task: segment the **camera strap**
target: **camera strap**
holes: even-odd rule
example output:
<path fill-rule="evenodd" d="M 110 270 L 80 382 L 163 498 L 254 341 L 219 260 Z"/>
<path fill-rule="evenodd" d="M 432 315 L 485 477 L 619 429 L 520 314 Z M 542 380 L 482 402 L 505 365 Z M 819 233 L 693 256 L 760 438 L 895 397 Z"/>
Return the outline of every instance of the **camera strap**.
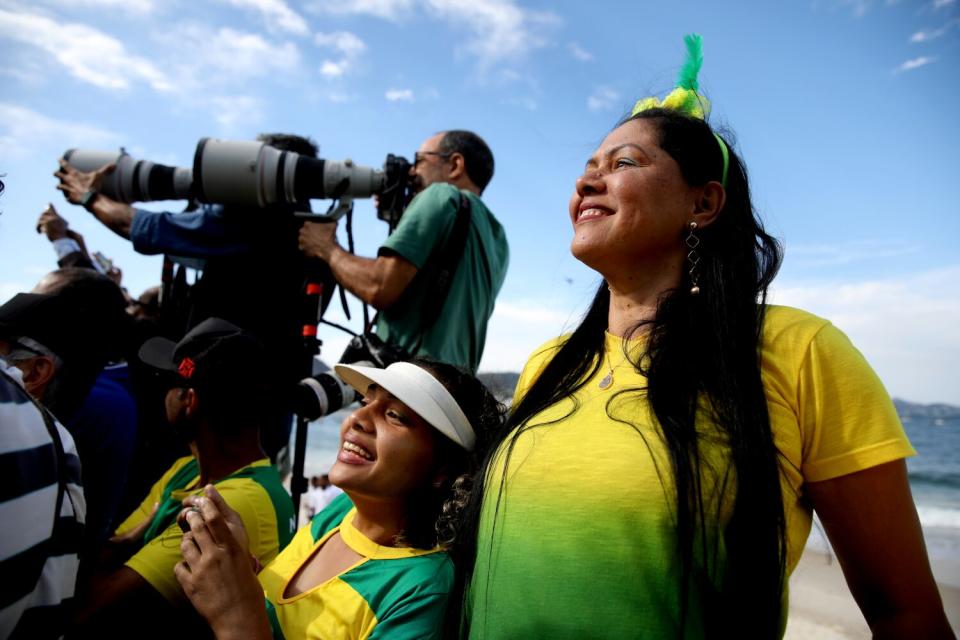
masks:
<path fill-rule="evenodd" d="M 437 274 L 434 286 L 434 295 L 428 297 L 424 304 L 419 336 L 416 342 L 410 349 L 411 355 L 415 355 L 422 343 L 425 334 L 437 321 L 445 303 L 455 275 L 464 254 L 471 218 L 471 209 L 469 200 L 463 192 L 459 192 L 459 202 L 453 225 L 445 243 L 437 250 Z"/>

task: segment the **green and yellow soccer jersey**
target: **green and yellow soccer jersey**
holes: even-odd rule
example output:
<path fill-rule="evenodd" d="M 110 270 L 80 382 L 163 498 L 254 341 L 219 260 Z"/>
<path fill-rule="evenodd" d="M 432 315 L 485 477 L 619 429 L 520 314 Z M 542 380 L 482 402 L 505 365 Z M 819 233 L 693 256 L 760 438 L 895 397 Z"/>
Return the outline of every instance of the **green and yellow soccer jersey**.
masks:
<path fill-rule="evenodd" d="M 185 597 L 173 571 L 175 565 L 182 560 L 180 545 L 182 531 L 176 523 L 176 517 L 182 508 L 182 499 L 192 495 L 199 495 L 204 487 L 198 486 L 199 470 L 195 457 L 189 456 L 178 459 L 153 486 L 141 504 L 117 529 L 118 535 L 135 527 L 151 514 L 154 504 L 160 504 L 151 526 L 146 533 L 143 547 L 125 564 L 138 573 L 169 602 L 186 602 Z M 265 458 L 254 462 L 213 483 L 229 506 L 239 513 L 247 533 L 251 552 L 263 563 L 271 561 L 290 540 L 294 529 L 293 508 L 290 496 L 284 488 L 277 471 Z"/>
<path fill-rule="evenodd" d="M 603 367 L 574 394 L 534 416 L 512 445 L 509 439 L 500 448 L 488 473 L 477 545 L 477 558 L 467 603 L 471 637 L 480 638 L 694 638 L 704 636 L 702 606 L 694 589 L 682 623 L 675 518 L 675 489 L 669 455 L 644 392 L 646 381 L 624 358 L 623 339 L 607 334 Z M 782 486 L 786 521 L 788 573 L 796 566 L 810 530 L 812 513 L 804 494 L 805 483 L 831 479 L 914 454 L 890 399 L 876 375 L 848 339 L 828 322 L 797 309 L 769 307 L 761 350 L 761 371 L 774 439 L 783 461 Z M 700 567 L 707 578 L 717 582 L 724 569 L 722 539 L 718 534 L 729 517 L 735 481 L 729 481 L 730 452 L 725 439 L 704 410 L 697 415 L 708 533 L 717 546 L 716 563 Z M 524 395 L 562 344 L 562 338 L 539 349 L 528 362 L 519 381 L 516 398 Z M 643 352 L 643 338 L 627 345 L 634 357 Z M 600 384 L 613 368 L 612 382 Z"/>
<path fill-rule="evenodd" d="M 453 565 L 446 552 L 439 549 L 426 550 L 381 546 L 368 539 L 352 525 L 356 512 L 347 495 L 340 495 L 307 526 L 301 528 L 287 548 L 259 574 L 259 579 L 264 589 L 268 613 L 275 638 L 340 639 L 390 639 L 439 638 L 447 601 L 453 582 Z M 295 596 L 283 597 L 289 582 L 334 533 L 338 532 L 346 545 L 363 557 L 358 563 L 331 579 Z"/>

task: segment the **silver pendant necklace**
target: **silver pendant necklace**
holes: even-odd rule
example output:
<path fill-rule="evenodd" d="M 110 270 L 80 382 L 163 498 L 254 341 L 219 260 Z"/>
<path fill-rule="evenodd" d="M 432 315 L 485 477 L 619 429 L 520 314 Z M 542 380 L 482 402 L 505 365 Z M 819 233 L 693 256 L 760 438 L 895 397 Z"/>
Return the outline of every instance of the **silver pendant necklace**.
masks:
<path fill-rule="evenodd" d="M 611 368 L 605 377 L 603 377 L 598 384 L 599 388 L 604 390 L 608 388 L 612 385 L 613 381 L 613 372 Z"/>
<path fill-rule="evenodd" d="M 606 390 L 612 386 L 614 377 L 614 366 L 609 364 L 609 355 L 605 353 L 605 359 L 608 364 L 608 373 L 599 381 L 598 386 L 601 390 Z M 627 355 L 625 354 L 618 364 L 617 367 L 621 366 L 627 359 Z"/>

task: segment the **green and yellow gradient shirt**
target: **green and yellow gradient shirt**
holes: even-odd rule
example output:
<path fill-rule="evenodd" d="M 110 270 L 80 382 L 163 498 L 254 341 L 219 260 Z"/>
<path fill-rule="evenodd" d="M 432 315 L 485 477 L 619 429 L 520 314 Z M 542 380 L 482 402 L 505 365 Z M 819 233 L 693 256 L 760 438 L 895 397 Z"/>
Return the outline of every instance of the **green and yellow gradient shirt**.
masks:
<path fill-rule="evenodd" d="M 300 529 L 288 547 L 258 575 L 264 589 L 268 614 L 275 638 L 304 639 L 388 639 L 438 638 L 454 576 L 452 563 L 447 553 L 438 548 L 429 550 L 379 546 L 352 526 L 356 511 L 346 494 L 342 494 L 335 499 L 306 526 Z M 343 542 L 363 559 L 340 574 L 302 593 L 289 597 L 284 596 L 290 582 L 330 537 L 339 531 Z"/>
<path fill-rule="evenodd" d="M 509 438 L 499 450 L 488 476 L 478 539 L 476 567 L 468 599 L 471 638 L 674 638 L 680 636 L 680 591 L 674 515 L 675 490 L 668 454 L 648 402 L 640 390 L 646 382 L 624 358 L 623 339 L 607 334 L 604 365 L 576 394 L 534 416 L 528 424 L 541 425 L 521 432 L 508 456 Z M 811 509 L 803 500 L 805 483 L 831 479 L 914 454 L 888 395 L 876 375 L 843 333 L 824 320 L 790 307 L 769 307 L 762 346 L 762 375 L 775 442 L 782 455 L 782 483 L 788 542 L 787 571 L 794 570 L 811 528 Z M 696 424 L 702 436 L 704 494 L 719 566 L 701 567 L 715 583 L 723 570 L 722 540 L 717 534 L 728 520 L 734 487 L 720 488 L 730 469 L 726 441 L 701 411 Z M 540 348 L 527 363 L 518 384 L 516 399 L 523 396 L 563 342 L 562 338 Z M 683 634 L 691 638 L 704 635 L 702 611 L 693 593 Z M 598 382 L 613 368 L 613 385 L 601 390 Z M 643 350 L 642 337 L 627 347 L 635 355 Z"/>

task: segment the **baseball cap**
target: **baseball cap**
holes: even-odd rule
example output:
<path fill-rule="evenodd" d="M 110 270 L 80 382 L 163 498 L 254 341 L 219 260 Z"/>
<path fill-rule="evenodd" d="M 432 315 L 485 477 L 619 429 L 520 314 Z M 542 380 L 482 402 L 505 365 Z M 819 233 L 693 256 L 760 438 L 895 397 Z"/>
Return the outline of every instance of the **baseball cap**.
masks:
<path fill-rule="evenodd" d="M 141 347 L 138 354 L 141 361 L 155 369 L 176 374 L 181 380 L 195 383 L 199 381 L 208 382 L 215 376 L 219 382 L 227 382 L 241 376 L 250 375 L 251 371 L 260 372 L 264 357 L 263 347 L 256 338 L 236 325 L 220 318 L 208 318 L 193 328 L 178 343 L 163 337 L 154 337 L 146 341 Z"/>

